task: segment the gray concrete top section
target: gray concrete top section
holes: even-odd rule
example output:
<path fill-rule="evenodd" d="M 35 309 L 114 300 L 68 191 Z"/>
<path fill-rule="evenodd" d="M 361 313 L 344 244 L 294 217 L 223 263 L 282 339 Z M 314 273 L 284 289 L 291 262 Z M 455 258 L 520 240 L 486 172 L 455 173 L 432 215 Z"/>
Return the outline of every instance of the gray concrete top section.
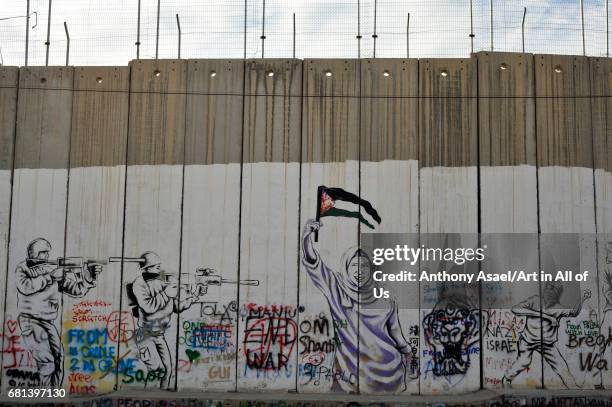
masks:
<path fill-rule="evenodd" d="M 75 69 L 70 156 L 70 168 L 92 166 L 111 166 L 122 165 L 126 163 L 129 87 L 129 67 L 80 67 Z"/>
<path fill-rule="evenodd" d="M 419 161 L 421 167 L 460 167 L 477 165 L 477 64 L 475 59 L 427 59 L 419 61 L 419 83 L 420 87 L 419 96 Z"/>
<path fill-rule="evenodd" d="M 18 71 L 20 70 L 16 67 L 0 67 L 0 170 L 8 170 L 12 169 L 13 163 L 13 155 L 17 101 Z"/>
<path fill-rule="evenodd" d="M 188 64 L 186 133 L 185 140 L 185 164 L 224 164 L 241 162 L 244 77 L 244 60 L 210 60 L 189 60 Z"/>
<path fill-rule="evenodd" d="M 287 60 L 276 59 L 272 60 L 249 60 L 246 64 L 243 163 L 266 162 L 300 162 L 301 117 L 302 113 L 302 61 L 291 59 Z"/>
<path fill-rule="evenodd" d="M 612 173 L 612 75 L 612 59 L 608 58 L 590 58 L 591 71 L 592 101 L 592 113 L 593 117 L 592 124 L 593 128 L 594 162 L 595 168 L 603 169 Z"/>
<path fill-rule="evenodd" d="M 364 59 L 361 63 L 361 148 L 360 153 L 362 161 L 403 160 L 418 159 L 418 59 Z"/>
<path fill-rule="evenodd" d="M 17 120 L 17 132 L 15 150 L 15 169 L 24 168 L 40 169 L 45 168 L 56 169 L 68 167 L 72 104 L 73 94 L 72 90 L 74 69 L 70 67 L 22 67 L 19 73 L 19 90 Z"/>
<path fill-rule="evenodd" d="M 502 166 L 526 164 L 535 165 L 536 161 L 535 114 L 535 91 L 533 55 L 516 53 L 498 53 L 482 52 L 476 54 L 478 62 L 479 131 L 480 137 L 480 166 Z"/>
<path fill-rule="evenodd" d="M 308 59 L 303 62 L 303 92 L 302 143 L 302 162 L 340 162 L 359 159 L 359 132 L 360 118 L 359 95 L 360 91 L 359 84 L 359 60 Z"/>
<path fill-rule="evenodd" d="M 185 123 L 187 78 L 187 60 L 136 60 L 130 62 L 131 71 L 128 146 L 128 165 L 166 165 L 180 164 L 184 162 Z"/>
<path fill-rule="evenodd" d="M 535 55 L 536 111 L 537 162 L 539 167 L 548 166 L 592 167 L 593 163 L 592 121 L 591 110 L 590 66 L 588 58 L 577 56 L 543 55 Z"/>

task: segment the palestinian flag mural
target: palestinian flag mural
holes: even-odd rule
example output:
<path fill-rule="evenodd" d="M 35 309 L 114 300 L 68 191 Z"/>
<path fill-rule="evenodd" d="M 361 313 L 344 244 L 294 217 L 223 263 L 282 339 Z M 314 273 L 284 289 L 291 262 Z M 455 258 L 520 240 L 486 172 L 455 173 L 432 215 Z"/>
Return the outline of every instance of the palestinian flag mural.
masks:
<path fill-rule="evenodd" d="M 371 222 L 365 218 L 359 209 L 352 211 L 352 210 L 337 207 L 338 200 L 358 205 L 363 208 L 368 215 L 377 223 L 381 224 L 381 219 L 378 213 L 368 201 L 360 198 L 356 195 L 338 187 L 329 188 L 324 186 L 318 186 L 318 194 L 317 221 L 321 218 L 330 216 L 355 218 L 371 229 L 375 229 Z"/>

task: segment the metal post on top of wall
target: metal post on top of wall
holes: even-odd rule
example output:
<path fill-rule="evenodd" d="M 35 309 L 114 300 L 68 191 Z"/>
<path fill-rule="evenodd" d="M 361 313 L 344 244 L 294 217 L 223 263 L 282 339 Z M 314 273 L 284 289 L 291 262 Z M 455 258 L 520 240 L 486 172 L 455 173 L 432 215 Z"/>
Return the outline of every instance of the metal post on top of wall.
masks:
<path fill-rule="evenodd" d="M 580 8 L 581 20 L 581 24 L 582 42 L 583 56 L 586 56 L 585 37 L 585 33 L 584 12 L 584 0 L 580 0 Z"/>
<path fill-rule="evenodd" d="M 494 49 L 494 39 L 493 20 L 493 0 L 490 0 L 490 45 L 490 49 L 493 53 Z"/>
<path fill-rule="evenodd" d="M 357 3 L 357 36 L 356 36 L 358 44 L 358 59 L 360 59 L 361 55 L 361 40 L 362 38 L 360 28 L 360 0 L 358 0 Z"/>
<path fill-rule="evenodd" d="M 30 11 L 30 0 L 27 0 L 26 11 L 26 27 L 25 48 L 25 61 L 24 65 L 28 67 L 28 56 L 29 36 L 29 31 Z"/>
<path fill-rule="evenodd" d="M 159 49 L 159 34 L 160 14 L 160 1 L 162 0 L 158 0 L 157 3 L 157 14 L 156 33 L 156 44 L 155 59 L 158 59 Z"/>
<path fill-rule="evenodd" d="M 141 0 L 138 0 L 137 24 L 137 38 L 135 43 L 136 47 L 136 59 L 139 59 L 139 52 L 141 43 L 140 40 L 140 33 L 141 13 Z"/>
<path fill-rule="evenodd" d="M 525 53 L 525 24 L 527 9 L 528 8 L 524 7 L 524 10 L 522 22 L 522 52 Z"/>
<path fill-rule="evenodd" d="M 606 0 L 605 10 L 606 12 L 606 56 L 608 57 L 610 56 L 609 49 L 609 0 Z"/>
<path fill-rule="evenodd" d="M 263 0 L 262 15 L 262 33 L 260 37 L 261 41 L 261 57 L 263 60 L 265 53 L 264 54 L 265 38 L 266 40 L 265 31 L 265 0 Z"/>
<path fill-rule="evenodd" d="M 50 28 L 51 18 L 52 4 L 52 0 L 48 0 L 48 17 L 47 34 L 47 38 L 45 43 L 46 47 L 46 51 L 45 66 L 48 66 L 49 58 L 50 38 Z"/>
<path fill-rule="evenodd" d="M 469 35 L 471 43 L 471 52 L 473 55 L 474 51 L 474 37 L 475 39 L 473 20 L 473 0 L 470 0 L 470 33 Z"/>
<path fill-rule="evenodd" d="M 176 17 L 176 18 L 178 33 L 178 59 L 182 58 L 181 57 L 181 35 L 182 35 L 180 22 L 179 18 L 179 14 L 177 12 Z"/>
<path fill-rule="evenodd" d="M 70 38 L 67 24 L 64 20 L 64 25 L 67 42 L 66 50 L 66 54 L 65 65 L 67 66 L 69 65 L 69 61 L 70 43 Z"/>
<path fill-rule="evenodd" d="M 296 57 L 296 24 L 295 13 L 293 13 L 293 59 L 297 58 Z"/>
<path fill-rule="evenodd" d="M 247 1 L 249 0 L 244 0 L 244 24 L 243 31 L 244 29 L 243 36 L 243 58 L 246 59 L 247 36 Z"/>
<path fill-rule="evenodd" d="M 375 0 L 374 3 L 374 25 L 372 37 L 373 39 L 373 58 L 376 58 L 376 44 L 378 36 L 377 33 L 377 0 Z"/>
<path fill-rule="evenodd" d="M 410 26 L 410 13 L 408 13 L 407 16 L 406 36 L 406 42 L 407 58 L 411 57 L 410 56 L 410 40 L 409 36 Z"/>

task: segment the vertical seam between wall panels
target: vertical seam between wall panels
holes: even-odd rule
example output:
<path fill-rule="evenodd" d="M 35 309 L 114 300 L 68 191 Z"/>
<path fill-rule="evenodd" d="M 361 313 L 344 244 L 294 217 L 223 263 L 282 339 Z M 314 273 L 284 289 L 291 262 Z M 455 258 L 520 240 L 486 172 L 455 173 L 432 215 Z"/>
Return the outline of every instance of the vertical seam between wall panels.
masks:
<path fill-rule="evenodd" d="M 422 124 L 420 119 L 421 113 L 421 106 L 422 102 L 421 95 L 421 60 L 417 58 L 417 102 L 418 100 L 417 113 L 417 158 L 417 209 L 418 239 L 419 247 L 421 247 L 421 233 L 422 229 L 421 220 L 421 128 Z M 422 376 L 421 355 L 423 351 L 421 348 L 423 344 L 421 338 L 422 334 L 421 313 L 421 282 L 419 278 L 418 283 L 418 311 L 417 316 L 418 338 L 419 338 L 417 359 L 418 361 L 418 395 L 422 395 L 421 382 Z M 421 269 L 421 262 L 419 258 L 419 273 Z"/>
<path fill-rule="evenodd" d="M 357 61 L 357 68 L 358 94 L 358 119 L 359 127 L 357 144 L 358 154 L 358 195 L 360 199 L 362 199 L 361 188 L 361 167 L 362 159 L 361 152 L 362 130 L 362 104 L 363 100 L 362 95 L 362 88 L 363 84 L 362 79 L 362 61 L 360 57 Z M 360 388 L 360 376 L 361 343 L 360 336 L 361 314 L 361 302 L 357 301 L 357 351 L 357 393 L 361 395 Z M 357 239 L 358 249 L 361 250 L 361 221 L 358 220 Z M 361 276 L 361 262 L 359 258 L 361 254 L 359 251 L 358 260 L 358 275 Z M 362 206 L 359 204 L 359 212 L 362 213 Z M 360 281 L 357 286 L 360 287 L 362 283 Z"/>
<path fill-rule="evenodd" d="M 243 62 L 243 79 L 241 123 L 240 156 L 240 169 L 239 198 L 238 231 L 238 243 L 237 247 L 238 251 L 237 266 L 237 281 L 240 283 L 241 279 L 240 273 L 241 269 L 241 239 L 242 217 L 242 196 L 244 149 L 244 135 L 245 131 L 244 120 L 246 97 L 246 85 L 247 65 L 246 58 Z M 238 368 L 240 341 L 239 328 L 240 300 L 240 285 L 241 284 L 237 284 L 236 293 L 237 304 L 236 317 L 236 353 L 235 357 L 236 363 L 236 370 L 235 372 L 236 380 L 234 392 L 238 392 Z"/>
<path fill-rule="evenodd" d="M 421 233 L 420 212 L 421 203 L 420 190 L 420 121 L 420 106 L 421 102 L 420 97 L 420 60 L 416 59 L 416 87 L 417 101 L 416 118 L 417 122 L 416 131 L 416 141 L 417 147 L 416 151 L 417 171 L 417 226 L 418 246 L 421 247 L 421 241 L 420 237 Z M 420 278 L 417 282 L 418 291 L 417 316 L 417 336 L 419 340 L 417 347 L 417 394 L 421 395 L 421 365 L 420 358 L 422 353 L 421 348 L 420 334 L 421 330 L 421 309 L 420 305 L 421 301 L 421 289 Z M 421 265 L 420 258 L 419 261 L 419 270 L 420 272 Z M 408 59 L 408 64 L 409 66 L 410 59 Z"/>
<path fill-rule="evenodd" d="M 184 64 L 185 82 L 185 97 L 183 105 L 184 110 L 183 121 L 183 134 L 182 138 L 183 150 L 181 188 L 180 221 L 179 250 L 178 277 L 178 290 L 177 319 L 176 317 L 177 325 L 175 351 L 175 366 L 176 366 L 174 374 L 175 387 L 175 391 L 178 391 L 178 378 L 179 336 L 179 331 L 181 326 L 180 322 L 181 310 L 181 276 L 183 271 L 182 268 L 182 256 L 183 236 L 184 232 L 183 228 L 184 220 L 184 199 L 185 183 L 186 143 L 187 121 L 187 99 L 189 95 L 189 77 L 188 62 L 186 59 Z"/>
<path fill-rule="evenodd" d="M 124 164 L 125 168 L 124 172 L 123 205 L 122 235 L 121 246 L 120 280 L 119 311 L 119 319 L 120 321 L 123 311 L 123 295 L 125 256 L 125 228 L 126 222 L 127 200 L 128 166 L 130 132 L 131 90 L 131 76 L 132 72 L 130 64 L 128 67 L 128 87 L 127 91 L 128 95 L 127 106 L 128 111 L 127 116 L 127 120 L 125 158 Z M 122 323 L 118 323 L 118 342 L 117 363 L 115 375 L 115 391 L 119 390 L 119 377 L 121 373 L 119 367 L 119 362 L 122 358 L 121 353 Z M 130 349 L 125 341 L 126 348 Z"/>
<path fill-rule="evenodd" d="M 597 162 L 596 164 L 595 132 L 596 127 L 594 117 L 593 102 L 592 85 L 594 77 L 590 58 L 587 58 L 588 66 L 588 71 L 589 87 L 588 91 L 589 97 L 589 104 L 591 128 L 591 154 L 593 189 L 593 202 L 594 226 L 595 264 L 595 278 L 597 294 L 597 312 L 598 320 L 604 321 L 599 314 L 601 308 L 599 280 L 599 246 L 597 216 L 597 193 L 596 172 Z M 603 388 L 603 371 L 600 370 L 599 374 L 600 382 Z"/>
<path fill-rule="evenodd" d="M 300 303 L 300 265 L 301 253 L 300 249 L 301 241 L 301 220 L 302 186 L 302 167 L 303 153 L 302 149 L 303 135 L 303 128 L 302 130 L 304 112 L 303 110 L 304 65 L 303 61 L 301 61 L 301 69 L 300 96 L 299 98 L 300 102 L 299 113 L 300 111 L 299 128 L 299 164 L 298 187 L 298 205 L 297 228 L 297 259 L 296 263 L 297 279 L 297 311 L 296 313 L 298 329 L 297 334 L 299 339 L 300 316 L 301 312 Z M 295 355 L 296 365 L 295 391 L 298 392 L 299 378 L 300 369 L 299 362 L 299 344 Z M 292 62 L 296 62 L 295 58 Z"/>
<path fill-rule="evenodd" d="M 10 182 L 10 191 L 8 221 L 8 227 L 6 247 L 6 263 L 5 261 L 6 280 L 4 293 L 2 322 L 3 324 L 0 332 L 4 333 L 4 328 L 6 321 L 6 310 L 8 289 L 9 263 L 12 215 L 13 201 L 13 190 L 16 152 L 17 134 L 19 95 L 19 91 L 20 75 L 21 69 L 17 69 L 17 77 L 15 87 L 15 108 L 13 129 L 14 133 L 13 136 L 12 155 Z M 0 363 L 1 372 L 4 372 L 4 358 L 1 358 Z M 5 335 L 3 333 L 1 342 L 2 348 L 4 350 Z M 0 373 L 0 386 L 3 385 L 2 380 L 4 375 Z M 0 395 L 2 392 L 2 387 L 0 387 Z"/>
<path fill-rule="evenodd" d="M 538 238 L 538 260 L 539 272 L 542 268 L 541 259 L 541 230 L 540 207 L 540 200 L 539 171 L 540 167 L 538 149 L 539 140 L 538 137 L 538 109 L 537 105 L 538 97 L 536 59 L 534 54 L 533 56 L 532 68 L 533 76 L 533 86 L 534 90 L 533 94 L 534 102 L 534 129 L 536 176 L 536 204 L 538 228 L 537 234 Z M 539 346 L 540 350 L 541 380 L 541 389 L 545 389 L 545 377 L 544 364 L 543 345 L 542 294 L 542 282 L 538 278 L 538 292 L 540 316 L 540 342 Z M 544 98 L 545 102 L 548 103 L 548 98 Z"/>
<path fill-rule="evenodd" d="M 479 62 L 478 57 L 474 57 L 470 59 L 475 62 L 476 80 L 476 122 L 475 126 L 476 134 L 476 159 L 477 181 L 477 241 L 478 247 L 481 247 L 482 217 L 481 211 L 482 207 L 481 202 L 482 193 L 481 195 L 480 142 L 480 96 L 479 79 L 480 81 Z M 482 305 L 482 283 L 478 281 L 478 297 L 479 319 L 479 338 L 480 346 L 479 369 L 479 378 L 480 380 L 479 387 L 480 391 L 484 388 L 483 384 L 484 364 L 482 321 L 483 316 Z M 482 263 L 478 261 L 479 269 Z"/>
<path fill-rule="evenodd" d="M 75 83 L 74 67 L 69 67 L 72 71 L 72 85 L 70 93 L 71 97 L 70 120 L 70 124 L 68 138 L 67 176 L 66 185 L 66 193 L 64 215 L 65 216 L 64 223 L 64 234 L 63 257 L 66 257 L 67 234 L 68 218 L 69 193 L 70 191 L 70 175 L 72 140 L 73 117 L 74 103 L 74 95 Z M 63 332 L 64 294 L 60 294 L 60 303 L 61 305 L 59 315 L 59 332 L 60 348 L 63 348 L 63 339 L 62 341 Z M 65 373 L 64 366 L 65 358 L 61 358 L 61 364 L 60 371 L 62 372 L 61 381 L 59 384 L 60 388 L 64 385 Z"/>

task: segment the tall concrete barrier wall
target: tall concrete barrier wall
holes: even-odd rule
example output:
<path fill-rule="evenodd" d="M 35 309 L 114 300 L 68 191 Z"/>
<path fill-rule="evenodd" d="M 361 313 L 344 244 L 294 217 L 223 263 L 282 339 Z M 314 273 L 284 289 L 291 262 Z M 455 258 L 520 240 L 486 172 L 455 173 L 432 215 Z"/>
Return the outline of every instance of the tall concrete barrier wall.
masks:
<path fill-rule="evenodd" d="M 612 389 L 612 212 L 610 59 L 484 52 L 467 59 L 259 60 L 134 60 L 128 67 L 0 67 L 0 276 L 2 333 L 1 386 L 4 395 L 10 388 L 61 387 L 74 396 L 154 389 L 181 391 L 426 395 L 469 393 L 481 389 Z M 542 304 L 551 291 L 543 284 L 462 284 L 449 287 L 425 282 L 403 286 L 402 298 L 415 300 L 415 307 L 402 307 L 394 300 L 373 311 L 350 283 L 361 266 L 360 235 L 371 227 L 378 233 L 413 233 L 412 247 L 425 244 L 431 233 L 455 233 L 451 246 L 494 245 L 499 233 L 514 234 L 518 247 L 494 253 L 501 259 L 516 259 L 525 269 L 542 266 L 565 253 L 552 253 L 539 233 L 581 233 L 579 266 L 597 274 L 579 288 L 585 302 L 576 312 L 552 313 Z M 375 208 L 379 217 L 371 224 L 359 219 L 371 215 L 365 205 L 349 217 L 318 216 L 318 205 L 333 205 L 339 190 Z M 420 262 L 414 268 L 438 271 L 445 264 Z M 482 307 L 492 299 L 504 299 L 497 308 Z"/>

